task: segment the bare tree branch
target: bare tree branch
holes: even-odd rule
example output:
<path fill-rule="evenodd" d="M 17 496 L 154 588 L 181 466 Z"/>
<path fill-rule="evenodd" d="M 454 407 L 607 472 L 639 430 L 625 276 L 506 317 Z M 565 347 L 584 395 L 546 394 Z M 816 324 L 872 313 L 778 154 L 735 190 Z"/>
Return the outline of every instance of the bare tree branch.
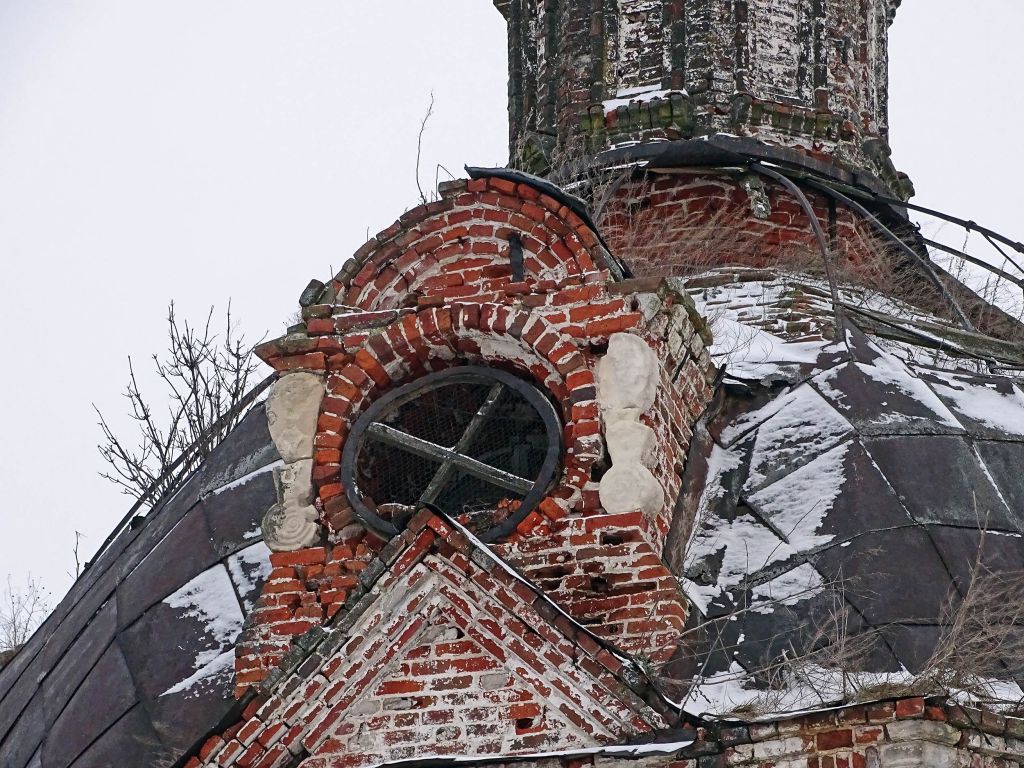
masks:
<path fill-rule="evenodd" d="M 420 178 L 420 171 L 423 139 L 428 122 L 434 112 L 435 96 L 432 90 L 430 97 L 430 102 L 426 113 L 422 120 L 417 139 L 417 152 L 415 169 L 416 175 L 416 183 L 420 198 L 422 204 L 427 204 L 428 200 L 422 189 Z"/>
<path fill-rule="evenodd" d="M 6 589 L 0 596 L 0 653 L 17 650 L 24 644 L 49 612 L 49 595 L 38 580 L 29 575 L 26 579 L 24 586 L 15 587 L 12 577 L 8 575 Z"/>
<path fill-rule="evenodd" d="M 222 333 L 214 329 L 214 308 L 210 310 L 201 326 L 193 326 L 187 321 L 178 321 L 173 302 L 167 310 L 168 346 L 164 355 L 153 354 L 152 358 L 154 369 L 165 390 L 166 414 L 161 419 L 154 409 L 153 400 L 139 385 L 133 361 L 129 357 L 129 380 L 123 395 L 129 401 L 129 415 L 138 428 L 133 438 L 116 434 L 103 414 L 96 408 L 103 440 L 97 447 L 109 468 L 100 474 L 136 499 L 141 499 L 152 486 L 159 486 L 151 498 L 155 500 L 172 489 L 181 477 L 201 462 L 244 416 L 244 409 L 232 410 L 245 398 L 252 375 L 259 368 L 252 348 L 238 332 L 229 304 Z M 182 470 L 172 473 L 169 468 L 188 449 L 192 449 Z M 233 416 L 218 425 L 218 419 L 231 411 Z"/>

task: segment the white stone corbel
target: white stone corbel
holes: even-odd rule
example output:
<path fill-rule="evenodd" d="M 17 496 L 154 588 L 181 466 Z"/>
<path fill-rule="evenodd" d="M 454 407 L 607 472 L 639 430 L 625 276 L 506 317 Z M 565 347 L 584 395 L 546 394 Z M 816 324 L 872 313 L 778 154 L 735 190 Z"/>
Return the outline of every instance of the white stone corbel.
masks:
<path fill-rule="evenodd" d="M 313 505 L 314 493 L 312 482 L 313 448 L 320 406 L 325 393 L 324 379 L 319 375 L 307 372 L 294 372 L 282 375 L 272 387 L 266 403 L 266 410 L 271 437 L 284 463 L 275 472 L 278 501 L 265 514 L 261 526 L 265 542 L 272 551 L 292 551 L 312 546 L 320 541 L 320 529 L 317 523 L 318 513 Z"/>
<path fill-rule="evenodd" d="M 598 496 L 605 511 L 615 514 L 639 510 L 649 515 L 660 511 L 664 503 L 664 490 L 651 471 L 657 460 L 657 447 L 655 432 L 639 420 L 654 405 L 660 380 L 660 363 L 655 353 L 641 338 L 627 333 L 617 333 L 610 336 L 607 354 L 600 361 L 597 368 L 598 398 L 608 451 L 613 464 L 601 479 Z"/>

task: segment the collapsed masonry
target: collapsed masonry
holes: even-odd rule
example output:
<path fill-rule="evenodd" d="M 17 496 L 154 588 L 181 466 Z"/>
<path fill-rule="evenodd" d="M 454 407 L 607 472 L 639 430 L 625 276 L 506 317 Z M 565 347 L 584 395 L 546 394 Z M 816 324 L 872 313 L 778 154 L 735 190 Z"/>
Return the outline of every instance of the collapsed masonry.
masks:
<path fill-rule="evenodd" d="M 512 150 L 547 179 L 510 169 L 474 169 L 369 241 L 328 283 L 313 281 L 301 295 L 302 322 L 257 350 L 277 375 L 270 394 L 182 487 L 103 551 L 28 646 L 0 671 L 1 768 L 148 765 L 332 768 L 403 764 L 725 766 L 1006 766 L 1024 763 L 1024 720 L 995 712 L 1023 699 L 1016 613 L 987 613 L 1024 566 L 1024 400 L 1019 322 L 936 266 L 906 220 L 907 181 L 887 162 L 885 38 L 897 1 L 683 2 L 497 2 L 510 25 Z M 986 654 L 956 655 L 957 647 L 979 648 L 973 616 L 999 615 L 1006 631 L 985 634 Z M 979 596 L 978 583 L 995 574 L 1003 588 Z"/>

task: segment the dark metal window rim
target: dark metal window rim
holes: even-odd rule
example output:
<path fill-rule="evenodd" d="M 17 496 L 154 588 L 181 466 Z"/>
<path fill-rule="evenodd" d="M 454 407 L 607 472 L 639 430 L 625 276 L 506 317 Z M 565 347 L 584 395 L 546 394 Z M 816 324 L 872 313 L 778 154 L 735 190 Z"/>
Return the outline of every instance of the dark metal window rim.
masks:
<path fill-rule="evenodd" d="M 345 443 L 341 463 L 341 478 L 347 498 L 357 517 L 377 532 L 387 536 L 394 536 L 401 532 L 399 527 L 375 513 L 364 501 L 357 483 L 357 465 L 363 447 L 368 438 L 393 444 L 402 441 L 404 450 L 439 462 L 439 473 L 452 466 L 471 474 L 487 474 L 489 483 L 523 494 L 519 508 L 507 518 L 478 535 L 483 541 L 494 541 L 509 535 L 515 528 L 541 501 L 558 479 L 562 454 L 562 423 L 555 406 L 539 387 L 501 369 L 474 365 L 455 367 L 429 374 L 385 394 L 358 417 Z M 537 479 L 530 481 L 462 455 L 455 448 L 439 446 L 380 423 L 381 417 L 431 391 L 455 384 L 487 384 L 512 390 L 530 404 L 543 422 L 548 438 L 548 446 Z M 443 499 L 437 499 L 436 506 L 444 510 Z M 429 485 L 424 494 L 432 491 Z M 487 408 L 487 400 L 481 408 Z"/>

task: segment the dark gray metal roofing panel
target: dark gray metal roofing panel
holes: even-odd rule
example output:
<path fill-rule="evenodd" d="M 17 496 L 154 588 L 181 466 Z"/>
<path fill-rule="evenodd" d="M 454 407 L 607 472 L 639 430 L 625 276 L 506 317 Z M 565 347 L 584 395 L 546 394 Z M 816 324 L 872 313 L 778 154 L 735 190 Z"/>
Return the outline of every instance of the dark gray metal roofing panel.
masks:
<path fill-rule="evenodd" d="M 926 532 L 921 526 L 909 526 L 897 529 L 866 533 L 851 540 L 848 546 L 827 549 L 814 557 L 815 567 L 829 579 L 841 585 L 850 602 L 874 627 L 897 622 L 934 622 L 950 594 L 950 576 Z M 913 588 L 907 588 L 908 569 L 912 570 Z"/>
<path fill-rule="evenodd" d="M 207 631 L 206 624 L 196 610 L 183 607 L 174 607 L 166 602 L 160 602 L 153 606 L 139 619 L 121 633 L 119 640 L 134 676 L 140 697 L 153 701 L 196 671 L 196 659 L 224 651 L 223 645 Z M 158 664 L 151 663 L 153 659 L 161 659 Z M 214 568 L 224 569 L 219 565 Z"/>
<path fill-rule="evenodd" d="M 5 741 L 0 751 L 0 768 L 24 768 L 31 760 L 43 738 L 47 728 L 47 723 L 43 710 L 42 696 L 37 695 L 32 701 L 21 713 L 15 728 L 16 737 Z"/>
<path fill-rule="evenodd" d="M 2 754 L 10 740 L 20 738 L 18 733 L 12 730 L 22 714 L 39 690 L 39 677 L 30 673 L 26 673 L 17 678 L 13 685 L 0 702 L 0 734 L 4 734 L 0 739 L 0 754 Z"/>
<path fill-rule="evenodd" d="M 961 595 L 966 594 L 972 580 L 983 578 L 990 573 L 1001 574 L 1019 574 L 1024 572 L 1024 538 L 1017 534 L 1008 534 L 984 530 L 980 527 L 968 528 L 956 528 L 944 526 L 936 526 L 929 529 L 936 547 L 953 577 L 954 582 Z"/>
<path fill-rule="evenodd" d="M 118 612 L 119 625 L 123 627 L 133 622 L 148 609 L 217 561 L 218 555 L 213 547 L 211 534 L 205 517 L 199 509 L 193 509 L 178 524 L 124 580 L 117 588 Z"/>
<path fill-rule="evenodd" d="M 70 646 L 75 643 L 103 605 L 112 598 L 118 575 L 113 570 L 109 570 L 96 581 L 91 590 L 83 594 L 59 624 L 43 625 L 50 633 L 37 632 L 22 651 L 33 650 L 39 651 L 25 674 L 41 678 L 52 670 L 69 651 Z M 1 697 L 0 702 L 6 702 L 6 697 Z"/>
<path fill-rule="evenodd" d="M 842 473 L 845 479 L 841 492 L 833 502 L 830 510 L 823 518 L 819 531 L 824 535 L 833 536 L 829 546 L 838 547 L 850 540 L 871 531 L 887 531 L 914 525 L 914 521 L 891 488 L 887 481 L 860 441 L 853 441 L 843 457 Z"/>
<path fill-rule="evenodd" d="M 124 531 L 99 555 L 23 649 L 0 672 L 0 756 L 16 755 L 22 765 L 37 752 L 39 768 L 62 766 L 97 736 L 101 739 L 74 763 L 82 768 L 98 765 L 151 765 L 160 747 L 153 719 L 160 725 L 160 737 L 175 745 L 191 744 L 222 719 L 234 704 L 229 682 L 194 689 L 178 728 L 157 697 L 135 707 L 107 732 L 102 731 L 136 700 L 134 678 L 164 666 L 183 672 L 196 661 L 197 639 L 182 632 L 177 623 L 189 624 L 186 616 L 168 616 L 162 632 L 182 642 L 150 646 L 148 656 L 133 645 L 126 664 L 113 627 L 125 627 L 213 563 L 237 560 L 231 553 L 243 546 L 251 559 L 237 568 L 236 588 L 253 601 L 268 570 L 257 527 L 264 512 L 276 499 L 269 470 L 219 493 L 211 493 L 279 460 L 267 430 L 263 405 L 255 407 L 174 496 L 158 504 L 139 529 Z M 127 610 L 120 616 L 118 602 Z"/>
<path fill-rule="evenodd" d="M 163 743 L 172 754 L 181 755 L 193 747 L 210 732 L 213 727 L 223 720 L 226 713 L 235 705 L 233 675 L 217 680 L 214 688 L 208 687 L 199 694 L 193 695 L 189 691 L 157 697 L 146 702 L 150 722 Z"/>
<path fill-rule="evenodd" d="M 964 430 L 925 385 L 901 365 L 897 368 L 888 365 L 882 370 L 873 364 L 851 362 L 820 374 L 813 379 L 813 386 L 845 417 L 864 435 L 921 434 L 962 434 Z"/>
<path fill-rule="evenodd" d="M 80 686 L 56 720 L 49 728 L 43 747 L 43 761 L 45 765 L 60 768 L 68 766 L 96 739 L 138 701 L 130 670 L 119 647 L 116 643 L 109 646 L 84 683 Z"/>
<path fill-rule="evenodd" d="M 110 599 L 96 614 L 88 627 L 88 631 L 81 634 L 46 677 L 46 686 L 42 689 L 47 723 L 53 723 L 74 692 L 91 671 L 115 636 L 116 622 L 116 602 Z"/>
<path fill-rule="evenodd" d="M 973 445 L 1006 504 L 1019 515 L 1024 513 L 1024 457 L 1024 442 L 996 441 L 976 440 Z"/>
<path fill-rule="evenodd" d="M 1019 516 L 1022 511 L 1011 512 L 1003 502 L 970 444 L 963 437 L 934 435 L 866 438 L 865 443 L 870 454 L 880 466 L 902 502 L 916 520 L 923 523 L 941 523 L 971 527 L 977 527 L 987 520 L 990 527 L 1000 530 L 1020 531 L 1022 527 Z"/>
<path fill-rule="evenodd" d="M 213 546 L 221 557 L 232 554 L 247 547 L 262 536 L 258 525 L 269 506 L 268 501 L 276 498 L 273 472 L 265 472 L 250 479 L 246 482 L 206 497 L 200 506 L 207 519 L 212 535 Z"/>
<path fill-rule="evenodd" d="M 150 723 L 148 714 L 142 705 L 136 705 L 99 736 L 95 742 L 72 764 L 73 768 L 153 768 L 173 765 L 178 756 L 163 746 Z"/>
<path fill-rule="evenodd" d="M 234 482 L 280 459 L 270 437 L 264 405 L 258 403 L 232 431 L 230 442 L 226 440 L 219 445 L 196 472 L 198 498 L 204 498 L 214 490 Z"/>
<path fill-rule="evenodd" d="M 946 628 L 936 625 L 908 624 L 893 624 L 879 629 L 883 636 L 903 665 L 912 673 L 918 673 L 925 667 Z"/>

